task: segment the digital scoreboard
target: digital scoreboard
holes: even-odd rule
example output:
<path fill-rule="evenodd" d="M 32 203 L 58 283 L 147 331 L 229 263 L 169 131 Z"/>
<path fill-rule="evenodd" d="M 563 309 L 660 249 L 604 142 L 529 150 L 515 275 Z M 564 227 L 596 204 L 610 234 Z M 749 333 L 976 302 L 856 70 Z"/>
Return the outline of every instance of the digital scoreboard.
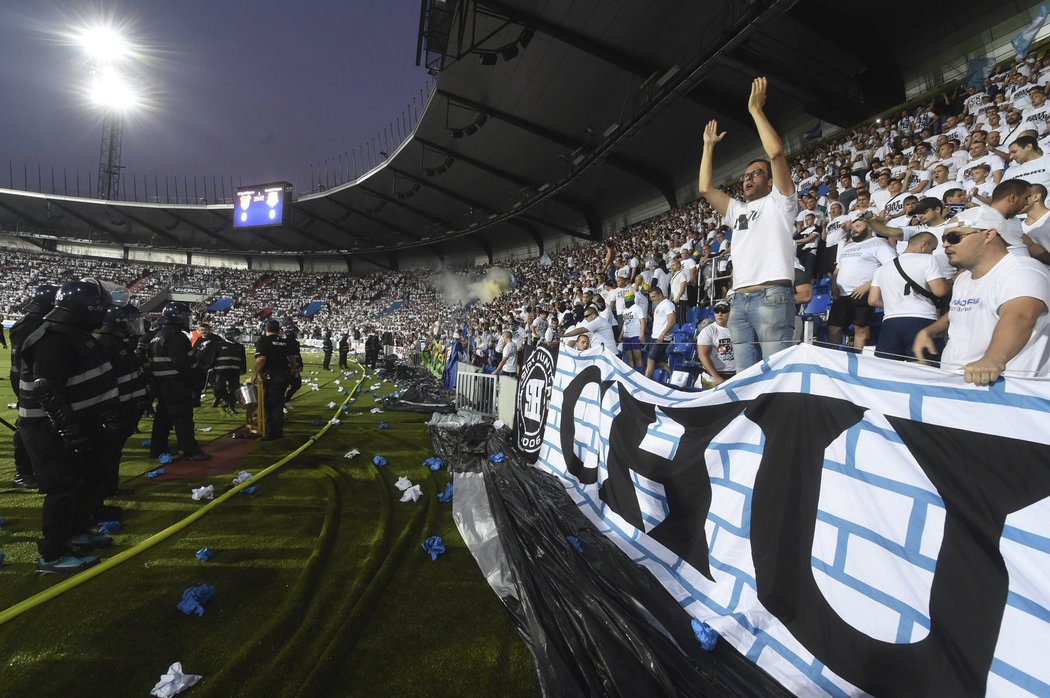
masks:
<path fill-rule="evenodd" d="M 235 195 L 233 228 L 254 228 L 280 226 L 284 223 L 285 206 L 286 202 L 290 203 L 292 194 L 292 186 L 286 182 L 275 183 L 238 188 Z"/>

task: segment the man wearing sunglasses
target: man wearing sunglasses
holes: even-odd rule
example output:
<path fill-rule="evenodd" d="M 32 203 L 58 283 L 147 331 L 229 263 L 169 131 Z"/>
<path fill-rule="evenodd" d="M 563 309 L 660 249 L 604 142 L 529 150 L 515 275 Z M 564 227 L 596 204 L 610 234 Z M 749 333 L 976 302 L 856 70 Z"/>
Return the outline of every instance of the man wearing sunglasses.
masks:
<path fill-rule="evenodd" d="M 792 284 L 795 253 L 794 224 L 798 206 L 795 188 L 781 139 L 764 112 L 767 93 L 767 79 L 760 76 L 753 81 L 748 107 L 757 129 L 768 160 L 758 159 L 747 164 L 743 178 L 744 201 L 737 201 L 715 186 L 713 180 L 713 154 L 715 146 L 724 138 L 725 132 L 719 132 L 716 119 L 709 121 L 703 135 L 704 144 L 698 183 L 699 192 L 732 229 L 733 294 L 729 324 L 733 339 L 737 370 L 741 371 L 791 344 L 794 332 L 794 310 Z"/>
<path fill-rule="evenodd" d="M 941 357 L 941 367 L 951 370 L 962 369 L 965 382 L 989 386 L 1005 373 L 1018 376 L 1046 376 L 1050 359 L 1050 339 L 1047 303 L 1050 298 L 1050 276 L 1040 262 L 1027 257 L 1008 253 L 1006 243 L 1001 236 L 1007 224 L 1002 215 L 986 206 L 964 211 L 941 238 L 948 261 L 960 271 L 955 280 L 949 313 L 917 333 L 912 352 L 921 359 L 937 354 L 934 339 L 947 334 L 947 344 Z"/>

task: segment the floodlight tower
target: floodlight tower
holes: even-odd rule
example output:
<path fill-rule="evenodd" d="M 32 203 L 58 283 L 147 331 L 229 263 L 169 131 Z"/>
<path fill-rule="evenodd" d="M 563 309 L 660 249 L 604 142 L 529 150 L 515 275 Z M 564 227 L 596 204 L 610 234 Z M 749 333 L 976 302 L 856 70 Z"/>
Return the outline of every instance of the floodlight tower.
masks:
<path fill-rule="evenodd" d="M 128 44 L 118 32 L 108 27 L 98 27 L 83 31 L 80 37 L 80 43 L 88 57 L 91 77 L 90 96 L 93 103 L 102 109 L 103 116 L 97 188 L 96 194 L 100 199 L 112 200 L 118 198 L 120 185 L 122 141 L 125 111 L 136 103 L 135 94 L 125 79 L 118 71 L 117 66 L 128 54 Z"/>

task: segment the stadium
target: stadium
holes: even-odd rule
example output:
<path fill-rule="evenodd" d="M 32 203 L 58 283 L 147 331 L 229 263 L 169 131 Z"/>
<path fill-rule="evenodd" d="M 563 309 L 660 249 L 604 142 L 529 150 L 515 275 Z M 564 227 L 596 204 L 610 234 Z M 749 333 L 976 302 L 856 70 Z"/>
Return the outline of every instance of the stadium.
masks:
<path fill-rule="evenodd" d="M 351 149 L 334 135 L 330 155 L 305 166 L 255 166 L 267 153 L 232 150 L 252 174 L 143 173 L 141 133 L 144 103 L 120 77 L 144 74 L 172 51 L 127 44 L 115 25 L 78 24 L 60 50 L 77 55 L 89 80 L 98 123 L 80 123 L 99 160 L 58 166 L 11 157 L 0 175 L 0 306 L 4 330 L 0 457 L 0 695 L 428 696 L 641 695 L 733 696 L 1050 695 L 1049 517 L 1050 303 L 1050 124 L 1047 7 L 1031 1 L 853 8 L 823 0 L 613 3 L 608 1 L 424 0 L 399 19 L 415 46 L 400 57 L 426 84 L 374 137 Z M 302 8 L 296 36 L 326 35 L 316 16 Z M 48 146 L 12 129 L 11 152 Z M 322 99 L 287 81 L 288 101 Z"/>

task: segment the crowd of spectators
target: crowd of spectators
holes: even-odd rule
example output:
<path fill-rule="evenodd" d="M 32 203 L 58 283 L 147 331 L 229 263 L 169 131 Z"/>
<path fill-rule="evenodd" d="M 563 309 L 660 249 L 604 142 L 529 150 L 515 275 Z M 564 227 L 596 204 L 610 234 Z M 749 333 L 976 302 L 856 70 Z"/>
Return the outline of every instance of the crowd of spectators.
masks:
<path fill-rule="evenodd" d="M 514 372 L 525 348 L 542 343 L 602 346 L 621 352 L 627 363 L 650 374 L 668 365 L 649 350 L 654 331 L 665 341 L 673 332 L 687 331 L 707 380 L 716 383 L 732 374 L 734 343 L 722 329 L 733 292 L 733 219 L 721 217 L 708 196 L 620 231 L 601 242 L 587 242 L 502 266 L 514 279 L 497 298 L 447 297 L 441 276 L 428 271 L 377 272 L 366 276 L 151 265 L 52 254 L 6 253 L 1 255 L 0 309 L 12 318 L 35 284 L 96 275 L 128 286 L 140 302 L 167 288 L 199 290 L 198 317 L 216 327 L 240 327 L 250 335 L 269 317 L 297 327 L 304 340 L 347 336 L 357 350 L 369 333 L 389 333 L 397 344 L 419 347 L 433 341 L 456 341 L 463 358 L 490 371 Z M 941 235 L 965 224 L 968 211 L 997 210 L 1004 224 L 993 226 L 1010 251 L 1050 264 L 1050 223 L 1044 203 L 1050 175 L 1050 105 L 1045 102 L 1050 73 L 1050 55 L 1001 66 L 979 87 L 958 86 L 837 138 L 816 145 L 790 161 L 788 171 L 796 193 L 794 301 L 801 315 L 814 294 L 831 296 L 832 307 L 818 309 L 834 344 L 845 335 L 858 350 L 875 341 L 868 327 L 880 312 L 869 309 L 898 299 L 880 291 L 874 274 L 899 254 L 930 254 L 920 286 L 946 298 L 956 269 Z M 744 206 L 753 170 L 743 179 L 717 188 Z M 441 272 L 481 282 L 492 265 Z M 943 313 L 945 303 L 932 299 L 929 307 L 939 307 L 927 324 Z M 210 309 L 219 299 L 230 299 L 229 308 Z M 905 359 L 899 348 L 879 355 Z"/>

